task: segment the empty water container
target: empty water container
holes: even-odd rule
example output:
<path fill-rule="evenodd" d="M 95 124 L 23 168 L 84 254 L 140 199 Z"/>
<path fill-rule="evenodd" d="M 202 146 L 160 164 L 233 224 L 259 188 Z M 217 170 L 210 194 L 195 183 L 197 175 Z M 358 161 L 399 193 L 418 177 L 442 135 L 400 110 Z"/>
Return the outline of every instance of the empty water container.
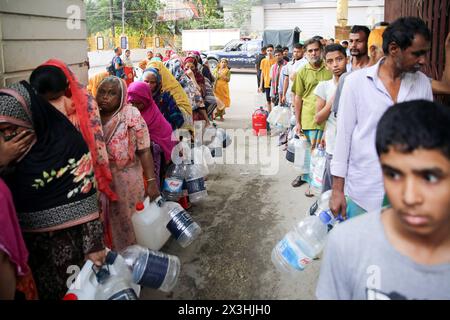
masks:
<path fill-rule="evenodd" d="M 162 194 L 165 199 L 172 201 L 178 201 L 184 195 L 183 190 L 183 185 L 186 174 L 186 166 L 183 164 L 176 165 L 172 164 L 167 171 L 166 177 L 163 184 L 162 190 Z"/>
<path fill-rule="evenodd" d="M 183 208 L 178 203 L 169 201 L 161 203 L 161 208 L 170 219 L 166 226 L 169 231 L 179 244 L 183 247 L 187 247 L 198 237 L 201 232 L 201 228 Z"/>
<path fill-rule="evenodd" d="M 156 289 L 166 292 L 170 292 L 176 285 L 180 271 L 180 261 L 178 257 L 155 251 L 136 245 L 127 248 L 121 252 L 126 264 L 132 272 L 133 282 L 134 282 L 145 287 Z"/>
<path fill-rule="evenodd" d="M 136 206 L 136 212 L 132 215 L 132 220 L 137 242 L 138 244 L 153 250 L 160 250 L 170 237 L 170 233 L 166 227 L 166 226 L 170 220 L 170 216 L 158 206 L 158 202 L 162 201 L 161 197 L 150 203 L 148 196 L 143 203 L 138 203 Z"/>
<path fill-rule="evenodd" d="M 208 194 L 206 189 L 204 177 L 201 166 L 194 164 L 190 164 L 192 165 L 187 165 L 186 180 L 189 198 L 192 203 L 198 202 L 206 198 Z"/>

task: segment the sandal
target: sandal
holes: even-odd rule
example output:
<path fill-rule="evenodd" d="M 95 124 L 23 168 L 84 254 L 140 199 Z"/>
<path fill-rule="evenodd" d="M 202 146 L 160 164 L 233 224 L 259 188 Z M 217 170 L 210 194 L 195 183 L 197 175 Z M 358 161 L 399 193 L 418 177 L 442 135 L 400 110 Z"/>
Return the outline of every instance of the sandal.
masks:
<path fill-rule="evenodd" d="M 309 198 L 316 196 L 312 193 L 311 194 L 311 190 L 308 188 L 309 189 L 305 192 L 305 196 Z"/>

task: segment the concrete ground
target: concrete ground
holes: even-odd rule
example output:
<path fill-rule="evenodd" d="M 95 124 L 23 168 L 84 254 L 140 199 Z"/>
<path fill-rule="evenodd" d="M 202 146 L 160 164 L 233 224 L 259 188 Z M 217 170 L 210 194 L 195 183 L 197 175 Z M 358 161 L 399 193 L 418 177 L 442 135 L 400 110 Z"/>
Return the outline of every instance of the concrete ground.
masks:
<path fill-rule="evenodd" d="M 209 197 L 202 202 L 193 206 L 189 211 L 202 228 L 202 233 L 198 239 L 188 247 L 183 249 L 171 238 L 160 251 L 179 256 L 181 263 L 181 272 L 178 283 L 173 292 L 169 294 L 149 289 L 143 289 L 140 299 L 313 299 L 321 260 L 316 260 L 294 278 L 290 278 L 277 272 L 271 261 L 271 251 L 276 244 L 293 225 L 297 221 L 306 215 L 310 206 L 316 199 L 304 197 L 305 186 L 298 188 L 291 187 L 291 182 L 296 175 L 293 165 L 285 160 L 285 153 L 277 145 L 278 137 L 269 138 L 274 150 L 271 160 L 271 167 L 279 167 L 275 175 L 261 175 L 262 164 L 249 164 L 249 154 L 255 154 L 257 150 L 255 143 L 248 147 L 248 141 L 243 139 L 234 139 L 233 144 L 225 150 L 228 155 L 236 145 L 236 154 L 246 149 L 251 150 L 245 158 L 247 164 L 234 164 L 216 165 L 211 170 L 207 183 Z M 232 105 L 227 111 L 224 122 L 218 122 L 219 126 L 228 129 L 251 129 L 251 115 L 255 108 L 256 76 L 251 74 L 233 74 L 230 85 Z"/>

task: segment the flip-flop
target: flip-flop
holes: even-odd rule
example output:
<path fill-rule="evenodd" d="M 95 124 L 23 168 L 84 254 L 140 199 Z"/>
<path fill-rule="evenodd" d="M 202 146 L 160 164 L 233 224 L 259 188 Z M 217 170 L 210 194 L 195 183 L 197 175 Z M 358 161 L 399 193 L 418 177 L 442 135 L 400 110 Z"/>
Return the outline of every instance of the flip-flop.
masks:
<path fill-rule="evenodd" d="M 314 195 L 314 194 L 306 192 L 305 191 L 305 196 L 310 198 L 315 196 Z"/>

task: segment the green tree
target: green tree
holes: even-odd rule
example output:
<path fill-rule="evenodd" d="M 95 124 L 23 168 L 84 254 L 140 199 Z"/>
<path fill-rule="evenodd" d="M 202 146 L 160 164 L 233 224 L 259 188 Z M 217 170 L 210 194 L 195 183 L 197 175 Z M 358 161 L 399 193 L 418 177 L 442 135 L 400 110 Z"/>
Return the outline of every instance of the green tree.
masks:
<path fill-rule="evenodd" d="M 198 18 L 180 22 L 178 24 L 180 28 L 178 29 L 215 29 L 222 28 L 225 26 L 223 18 L 223 8 L 219 7 L 219 2 L 216 0 L 196 0 L 193 1 L 196 6 L 198 10 L 199 16 Z"/>
<path fill-rule="evenodd" d="M 164 5 L 158 0 L 125 0 L 125 25 L 127 34 L 137 34 L 142 33 L 147 36 L 154 33 L 167 33 L 169 29 L 164 22 L 157 22 L 158 11 L 162 9 Z M 95 34 L 107 30 L 111 28 L 110 9 L 110 0 L 86 0 L 88 34 Z M 116 35 L 122 33 L 122 0 L 112 0 L 113 21 L 116 29 Z"/>

